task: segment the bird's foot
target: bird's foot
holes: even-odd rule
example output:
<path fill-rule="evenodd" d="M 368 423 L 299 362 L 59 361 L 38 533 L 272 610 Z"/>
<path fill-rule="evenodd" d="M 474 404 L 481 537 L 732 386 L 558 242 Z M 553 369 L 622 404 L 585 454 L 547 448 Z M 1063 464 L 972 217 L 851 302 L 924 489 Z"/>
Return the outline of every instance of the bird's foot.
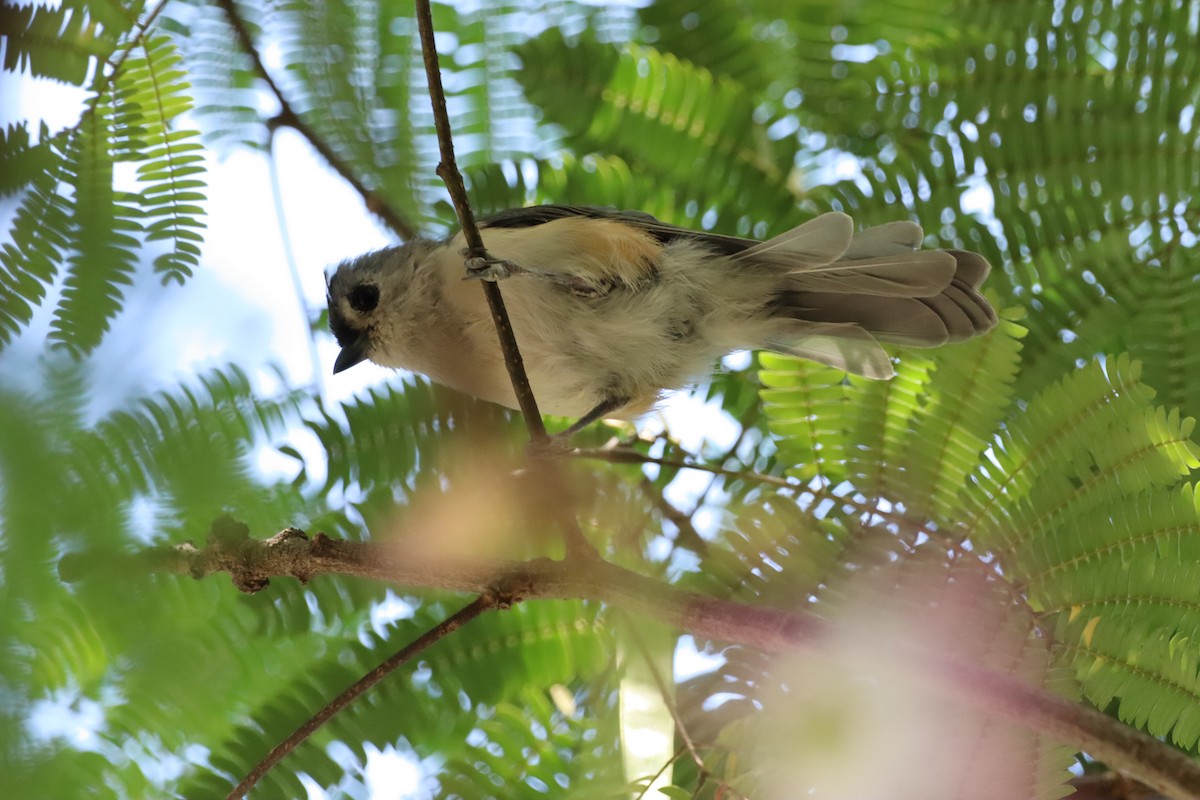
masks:
<path fill-rule="evenodd" d="M 482 280 L 496 282 L 517 276 L 529 276 L 562 287 L 578 297 L 586 299 L 595 299 L 607 295 L 616 285 L 611 281 L 593 281 L 581 276 L 566 273 L 527 268 L 511 261 L 496 258 L 489 255 L 469 255 L 469 251 L 464 251 L 466 272 L 465 279 Z"/>
<path fill-rule="evenodd" d="M 465 259 L 466 279 L 483 280 L 497 282 L 517 275 L 530 274 L 528 270 L 513 262 L 488 256 L 476 256 Z"/>

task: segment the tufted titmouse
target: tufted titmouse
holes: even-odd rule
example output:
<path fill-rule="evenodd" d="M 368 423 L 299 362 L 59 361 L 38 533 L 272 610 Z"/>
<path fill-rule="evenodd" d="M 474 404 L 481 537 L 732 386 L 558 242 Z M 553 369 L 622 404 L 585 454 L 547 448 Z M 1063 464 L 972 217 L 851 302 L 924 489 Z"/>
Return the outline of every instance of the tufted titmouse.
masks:
<path fill-rule="evenodd" d="M 419 371 L 439 383 L 511 408 L 517 407 L 485 297 L 465 276 L 493 280 L 510 277 L 502 291 L 536 399 L 544 412 L 590 421 L 603 416 L 633 418 L 650 410 L 664 389 L 680 387 L 709 371 L 719 357 L 733 350 L 761 348 L 802 357 L 872 378 L 891 378 L 892 363 L 879 341 L 927 348 L 969 338 L 994 328 L 997 315 L 977 290 L 990 268 L 983 256 L 965 251 L 918 250 L 924 232 L 913 222 L 892 222 L 854 234 L 851 217 L 829 212 L 765 242 L 693 231 L 664 223 L 645 213 L 549 205 L 506 211 L 478 223 L 491 260 L 465 259 L 462 234 L 440 242 L 418 238 L 341 263 L 328 282 L 330 327 L 342 349 L 333 369 L 336 374 L 367 358 L 383 366 Z"/>

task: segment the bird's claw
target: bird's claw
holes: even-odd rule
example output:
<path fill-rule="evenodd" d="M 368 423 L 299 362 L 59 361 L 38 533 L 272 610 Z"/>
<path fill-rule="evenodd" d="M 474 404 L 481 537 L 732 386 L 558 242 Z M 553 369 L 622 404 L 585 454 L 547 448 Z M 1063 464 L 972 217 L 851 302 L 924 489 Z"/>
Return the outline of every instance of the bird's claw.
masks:
<path fill-rule="evenodd" d="M 530 276 L 564 288 L 571 292 L 574 296 L 586 299 L 593 299 L 605 296 L 617 285 L 614 281 L 604 280 L 594 281 L 581 276 L 524 267 L 514 262 L 489 256 L 466 256 L 465 261 L 466 279 L 482 280 L 496 282 L 516 276 Z"/>
<path fill-rule="evenodd" d="M 483 280 L 496 282 L 527 272 L 524 268 L 510 261 L 488 257 L 477 256 L 466 259 L 465 264 L 467 279 Z"/>

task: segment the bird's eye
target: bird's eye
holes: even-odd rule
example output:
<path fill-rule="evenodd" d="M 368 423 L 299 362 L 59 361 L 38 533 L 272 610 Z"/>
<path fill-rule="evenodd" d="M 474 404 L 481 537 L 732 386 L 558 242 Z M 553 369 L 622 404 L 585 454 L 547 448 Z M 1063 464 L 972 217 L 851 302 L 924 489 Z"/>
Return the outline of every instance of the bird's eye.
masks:
<path fill-rule="evenodd" d="M 370 284 L 359 284 L 352 289 L 348 295 L 348 301 L 351 307 L 360 313 L 367 313 L 374 310 L 378 304 L 379 298 L 379 290 L 377 286 Z"/>

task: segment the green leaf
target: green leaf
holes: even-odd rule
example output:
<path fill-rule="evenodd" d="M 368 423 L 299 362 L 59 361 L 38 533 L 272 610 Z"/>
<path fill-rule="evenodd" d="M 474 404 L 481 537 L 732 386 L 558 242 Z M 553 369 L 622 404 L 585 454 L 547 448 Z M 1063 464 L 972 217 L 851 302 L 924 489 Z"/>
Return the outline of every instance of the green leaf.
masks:
<path fill-rule="evenodd" d="M 65 160 L 70 154 L 62 152 L 58 142 L 48 142 L 37 160 L 45 165 L 44 171 L 33 176 L 14 217 L 10 231 L 11 240 L 0 246 L 0 347 L 11 341 L 32 318 L 34 309 L 44 300 L 48 287 L 56 278 L 62 267 L 63 251 L 68 245 L 69 222 L 66 203 L 58 193 L 60 179 L 67 169 Z"/>
<path fill-rule="evenodd" d="M 92 3 L 79 0 L 67 0 L 57 6 L 4 4 L 0 9 L 0 28 L 7 33 L 3 70 L 26 72 L 34 75 L 80 86 L 84 85 L 97 64 L 113 54 L 122 35 L 129 30 L 136 18 L 136 11 L 124 8 L 120 3 Z"/>
<path fill-rule="evenodd" d="M 139 44 L 138 55 L 127 58 L 117 76 L 116 93 L 118 98 L 114 155 L 117 160 L 139 162 L 138 177 L 144 188 L 139 202 L 145 221 L 148 241 L 167 241 L 171 249 L 155 258 L 154 266 L 165 284 L 173 281 L 182 284 L 199 262 L 203 209 L 195 203 L 206 198 L 194 189 L 204 189 L 205 183 L 196 177 L 205 174 L 203 148 L 198 142 L 199 131 L 175 128 L 175 120 L 192 107 L 185 75 L 179 68 L 181 57 L 170 40 L 163 36 L 143 37 Z"/>
<path fill-rule="evenodd" d="M 745 213 L 721 221 L 722 229 L 746 231 L 763 223 L 779 231 L 800 220 L 795 211 L 796 197 L 789 185 L 790 171 L 778 167 L 794 154 L 783 142 L 771 143 L 764 127 L 755 122 L 754 105 L 743 87 L 733 81 L 648 47 L 613 48 L 587 39 L 570 44 L 559 31 L 551 30 L 517 50 L 527 69 L 520 75 L 526 94 L 553 121 L 566 128 L 571 143 L 584 153 L 593 150 L 618 155 L 640 172 L 653 176 L 672 187 L 679 205 L 696 204 L 704 211 L 728 207 Z"/>
<path fill-rule="evenodd" d="M 72 211 L 69 266 L 62 296 L 52 320 L 51 341 L 76 356 L 87 354 L 96 347 L 122 305 L 125 288 L 132 283 L 139 242 L 133 235 L 141 232 L 140 215 L 135 198 L 114 189 L 111 132 L 112 108 L 106 100 L 98 99 L 92 109 L 85 114 L 80 131 L 73 141 L 69 154 L 75 174 L 68 176 L 75 193 Z"/>

